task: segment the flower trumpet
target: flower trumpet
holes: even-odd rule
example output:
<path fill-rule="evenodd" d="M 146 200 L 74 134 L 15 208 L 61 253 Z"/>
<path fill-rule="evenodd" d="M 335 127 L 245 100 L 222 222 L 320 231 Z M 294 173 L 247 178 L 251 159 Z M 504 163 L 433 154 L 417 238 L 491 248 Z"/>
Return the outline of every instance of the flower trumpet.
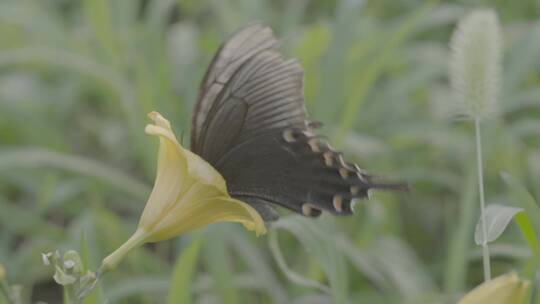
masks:
<path fill-rule="evenodd" d="M 247 204 L 229 196 L 225 181 L 221 175 L 209 164 L 197 155 L 182 147 L 176 138 L 168 120 L 155 111 L 148 114 L 153 123 L 146 126 L 145 133 L 159 137 L 159 146 L 156 178 L 154 186 L 140 219 L 138 227 L 132 236 L 115 251 L 103 260 L 100 272 L 106 271 L 115 267 L 130 250 L 145 243 L 162 241 L 210 224 L 222 221 L 239 222 L 248 230 L 254 230 L 257 235 L 264 234 L 266 230 L 263 220 L 256 210 Z"/>

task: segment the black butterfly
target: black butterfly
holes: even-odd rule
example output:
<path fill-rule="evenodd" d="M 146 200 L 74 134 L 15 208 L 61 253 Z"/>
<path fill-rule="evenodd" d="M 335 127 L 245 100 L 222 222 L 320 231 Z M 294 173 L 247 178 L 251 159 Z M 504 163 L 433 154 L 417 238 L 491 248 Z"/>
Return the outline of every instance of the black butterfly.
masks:
<path fill-rule="evenodd" d="M 212 61 L 203 79 L 192 120 L 191 149 L 215 167 L 225 177 L 230 195 L 253 206 L 265 220 L 275 220 L 279 216 L 271 205 L 276 204 L 307 216 L 315 217 L 325 210 L 337 215 L 347 215 L 352 213 L 351 203 L 354 198 L 366 197 L 369 189 L 376 188 L 401 189 L 404 185 L 374 183 L 373 178 L 356 165 L 349 163 L 323 139 L 312 132 L 318 125 L 308 119 L 303 97 L 303 71 L 297 60 L 285 60 L 278 50 L 280 43 L 274 36 L 271 28 L 258 24 L 254 24 L 236 31 L 219 49 Z"/>

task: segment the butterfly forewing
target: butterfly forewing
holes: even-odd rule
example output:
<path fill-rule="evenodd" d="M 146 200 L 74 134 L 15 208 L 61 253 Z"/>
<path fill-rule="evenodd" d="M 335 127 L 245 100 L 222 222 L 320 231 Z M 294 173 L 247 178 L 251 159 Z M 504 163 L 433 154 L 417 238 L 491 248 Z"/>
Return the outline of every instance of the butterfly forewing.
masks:
<path fill-rule="evenodd" d="M 302 70 L 296 61 L 285 61 L 274 51 L 266 51 L 255 55 L 242 65 L 240 69 L 236 72 L 215 100 L 215 105 L 210 108 L 207 119 L 207 123 L 202 126 L 200 133 L 200 154 L 211 163 L 216 165 L 226 158 L 228 152 L 244 142 L 260 135 L 289 128 L 301 128 L 305 126 L 306 115 L 302 99 Z"/>
<path fill-rule="evenodd" d="M 198 140 L 203 136 L 199 134 L 206 122 L 213 117 L 209 113 L 210 109 L 216 106 L 217 97 L 222 91 L 233 75 L 242 65 L 254 55 L 266 50 L 277 49 L 280 43 L 273 35 L 272 30 L 259 24 L 255 24 L 239 30 L 227 41 L 222 45 L 213 59 L 205 75 L 200 87 L 198 99 L 192 118 L 191 141 L 191 148 L 195 153 L 200 153 L 201 145 Z"/>

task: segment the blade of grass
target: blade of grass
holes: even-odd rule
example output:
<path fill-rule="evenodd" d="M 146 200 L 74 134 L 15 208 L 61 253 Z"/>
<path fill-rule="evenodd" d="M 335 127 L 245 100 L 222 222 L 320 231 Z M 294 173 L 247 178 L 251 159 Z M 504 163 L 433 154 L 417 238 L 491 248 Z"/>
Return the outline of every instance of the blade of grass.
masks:
<path fill-rule="evenodd" d="M 212 275 L 214 280 L 214 289 L 218 294 L 224 304 L 231 304 L 240 303 L 237 290 L 233 284 L 234 280 L 234 271 L 232 265 L 233 259 L 231 255 L 226 242 L 226 232 L 229 231 L 226 226 L 226 224 L 220 224 L 219 229 L 211 229 L 213 228 L 218 228 L 215 226 L 211 228 L 206 236 L 207 240 L 204 247 L 205 263 Z"/>
<path fill-rule="evenodd" d="M 452 234 L 447 256 L 444 281 L 444 287 L 447 294 L 454 294 L 462 292 L 465 286 L 465 280 L 467 272 L 467 257 L 472 241 L 472 232 L 474 228 L 475 221 L 475 217 L 477 189 L 475 181 L 475 168 L 473 165 L 468 171 L 462 187 L 463 191 L 459 208 L 459 213 L 457 221 L 457 225 L 453 226 Z"/>
<path fill-rule="evenodd" d="M 2 224 L 2 229 L 12 233 L 16 235 L 28 237 L 46 237 L 52 240 L 60 240 L 63 235 L 63 231 L 62 227 L 46 221 L 34 213 L 28 212 L 28 208 L 15 203 L 9 203 L 0 196 L 0 221 Z"/>
<path fill-rule="evenodd" d="M 65 170 L 86 176 L 97 178 L 130 194 L 137 198 L 145 200 L 150 192 L 150 188 L 145 184 L 117 170 L 113 169 L 109 166 L 90 159 L 79 156 L 61 154 L 57 152 L 40 148 L 13 148 L 11 149 L 6 149 L 0 153 L 0 170 L 6 170 L 23 167 L 28 168 L 50 167 Z"/>
<path fill-rule="evenodd" d="M 478 183 L 479 191 L 478 190 L 480 201 L 480 213 L 482 233 L 487 240 L 487 228 L 485 208 L 484 187 L 483 174 L 482 146 L 481 133 L 480 122 L 480 118 L 476 116 L 475 121 L 475 131 L 476 153 L 476 159 Z M 488 243 L 489 242 L 485 241 L 481 244 L 482 248 L 483 258 L 484 281 L 488 281 L 491 280 L 491 269 Z"/>
<path fill-rule="evenodd" d="M 90 76 L 109 86 L 118 94 L 120 103 L 128 121 L 130 128 L 135 128 L 137 121 L 137 99 L 129 82 L 121 75 L 111 68 L 96 61 L 95 59 L 83 56 L 69 51 L 36 45 L 33 45 L 18 49 L 0 52 L 0 66 L 8 66 L 27 63 L 44 63 L 50 66 L 54 66 L 66 68 L 77 72 L 81 74 Z"/>
<path fill-rule="evenodd" d="M 507 173 L 505 172 L 501 172 L 501 177 L 510 190 L 509 199 L 516 206 L 521 207 L 526 211 L 516 216 L 516 221 L 531 251 L 531 258 L 524 264 L 523 275 L 528 278 L 531 282 L 535 282 L 536 274 L 540 265 L 540 246 L 536 236 L 540 231 L 540 209 L 536 201 L 524 186 L 516 179 Z M 536 295 L 536 299 L 533 299 L 532 291 L 529 290 L 526 303 L 540 303 L 540 295 Z"/>
<path fill-rule="evenodd" d="M 415 27 L 419 22 L 432 7 L 432 2 L 428 2 L 403 21 L 396 32 L 392 34 L 385 44 L 378 56 L 362 71 L 362 77 L 359 82 L 354 91 L 349 93 L 350 98 L 346 102 L 340 117 L 335 136 L 337 146 L 341 145 L 347 133 L 353 126 L 361 104 L 371 88 L 380 75 L 389 59 L 393 56 L 395 52 L 404 42 L 413 31 Z"/>
<path fill-rule="evenodd" d="M 345 94 L 342 85 L 345 75 L 344 71 L 346 66 L 345 60 L 347 50 L 350 46 L 352 42 L 350 38 L 354 32 L 351 25 L 358 17 L 358 12 L 362 9 L 363 1 L 338 1 L 336 9 L 336 15 L 332 27 L 332 31 L 329 37 L 330 43 L 326 52 L 322 59 L 322 65 L 320 74 L 324 76 L 321 79 L 319 94 L 317 94 L 313 115 L 324 121 L 334 121 L 338 110 L 333 100 L 343 100 Z"/>
<path fill-rule="evenodd" d="M 287 291 L 275 275 L 275 274 L 272 270 L 272 266 L 266 258 L 263 251 L 258 247 L 256 243 L 251 242 L 247 235 L 238 230 L 238 233 L 232 234 L 231 236 L 233 244 L 233 248 L 247 265 L 251 268 L 253 274 L 263 282 L 268 293 L 273 303 L 280 303 L 282 304 L 289 303 Z"/>
<path fill-rule="evenodd" d="M 536 232 L 540 232 L 540 209 L 537 204 L 536 201 L 523 185 L 517 180 L 506 172 L 500 172 L 501 176 L 506 185 L 508 186 L 511 191 L 510 194 L 510 201 L 516 206 L 521 207 L 525 209 L 525 213 L 529 215 L 532 220 L 532 224 Z"/>
<path fill-rule="evenodd" d="M 314 280 L 309 279 L 299 274 L 291 269 L 287 264 L 283 256 L 282 251 L 279 246 L 279 242 L 277 238 L 277 233 L 272 231 L 271 231 L 268 239 L 270 248 L 275 259 L 277 264 L 281 270 L 290 281 L 296 284 L 310 288 L 319 289 L 327 294 L 331 293 L 330 289 L 326 286 Z"/>
<path fill-rule="evenodd" d="M 88 245 L 84 231 L 82 230 L 80 240 L 80 249 L 79 251 L 83 265 L 83 274 L 90 270 L 89 267 L 90 252 L 89 251 Z M 100 293 L 101 288 L 98 287 L 91 291 L 90 294 L 85 297 L 82 304 L 97 304 L 103 301 L 99 301 Z"/>
<path fill-rule="evenodd" d="M 198 235 L 177 259 L 174 266 L 171 281 L 171 288 L 169 289 L 168 300 L 168 304 L 175 304 L 179 303 L 188 304 L 193 303 L 191 293 L 192 288 L 191 287 L 199 253 L 203 243 L 203 239 Z"/>
<path fill-rule="evenodd" d="M 531 252 L 531 258 L 526 264 L 523 271 L 523 275 L 526 277 L 533 279 L 533 278 L 540 263 L 540 245 L 537 238 L 533 227 L 526 213 L 522 212 L 515 216 L 515 220 L 520 229 L 520 230 L 524 237 Z"/>
<path fill-rule="evenodd" d="M 269 239 L 270 245 L 275 258 L 278 263 L 287 276 L 295 282 L 307 286 L 329 293 L 333 299 L 333 303 L 345 303 L 348 299 L 348 294 L 347 271 L 343 254 L 335 245 L 333 241 L 333 235 L 339 232 L 333 231 L 332 222 L 323 220 L 315 221 L 297 216 L 292 216 L 283 218 L 273 224 Z M 278 245 L 276 229 L 282 229 L 290 233 L 298 239 L 302 245 L 316 260 L 325 274 L 331 289 L 320 283 L 303 277 L 290 269 L 285 262 Z"/>
<path fill-rule="evenodd" d="M 115 32 L 111 17 L 111 9 L 107 0 L 84 0 L 82 4 L 83 11 L 86 22 L 92 30 L 95 36 L 99 46 L 100 46 L 108 58 L 110 62 L 119 62 L 119 53 L 117 40 L 115 36 Z"/>

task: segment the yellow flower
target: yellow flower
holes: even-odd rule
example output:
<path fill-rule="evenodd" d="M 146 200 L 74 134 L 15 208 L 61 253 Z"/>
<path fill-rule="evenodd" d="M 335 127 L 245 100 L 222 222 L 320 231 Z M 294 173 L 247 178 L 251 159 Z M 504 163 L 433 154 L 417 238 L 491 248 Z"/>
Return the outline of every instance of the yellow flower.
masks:
<path fill-rule="evenodd" d="M 497 278 L 486 282 L 478 286 L 462 298 L 457 304 L 511 304 L 522 303 L 530 284 L 528 280 L 521 280 L 515 272 L 514 272 L 497 277 Z"/>
<path fill-rule="evenodd" d="M 220 221 L 238 222 L 243 224 L 246 229 L 255 231 L 257 235 L 264 234 L 266 230 L 264 222 L 258 212 L 248 204 L 232 198 L 228 194 L 225 181 L 221 175 L 209 164 L 197 155 L 188 150 L 183 148 L 177 140 L 171 128 L 169 121 L 156 112 L 152 112 L 148 115 L 155 123 L 147 125 L 145 130 L 147 134 L 158 136 L 160 142 L 158 155 L 157 174 L 154 186 L 139 222 L 138 228 L 129 240 L 114 252 L 103 260 L 102 271 L 114 268 L 129 250 L 144 243 L 165 240 L 195 229 Z"/>

